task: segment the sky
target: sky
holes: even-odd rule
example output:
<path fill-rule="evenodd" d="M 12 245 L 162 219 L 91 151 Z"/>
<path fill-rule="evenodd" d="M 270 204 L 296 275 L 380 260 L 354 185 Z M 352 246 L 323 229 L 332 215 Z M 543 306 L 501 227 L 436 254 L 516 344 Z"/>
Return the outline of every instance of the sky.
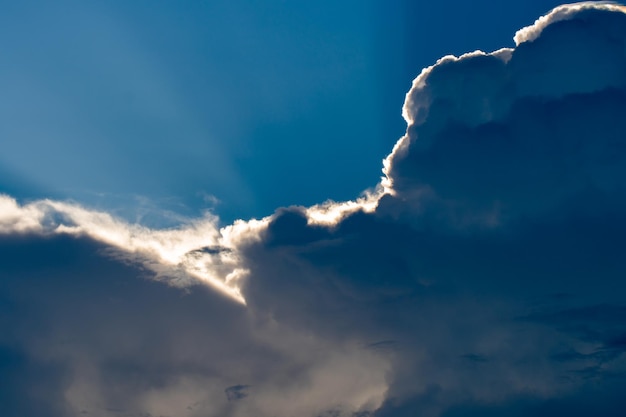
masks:
<path fill-rule="evenodd" d="M 195 217 L 209 209 L 219 214 L 225 225 L 233 220 L 265 217 L 284 205 L 312 205 L 329 199 L 348 200 L 380 181 L 380 162 L 406 130 L 400 111 L 406 93 L 417 73 L 443 55 L 479 49 L 489 51 L 514 44 L 510 35 L 559 3 L 542 0 L 507 6 L 491 1 L 449 3 L 353 1 L 324 1 L 319 2 L 251 1 L 169 2 L 25 2 L 4 5 L 0 22 L 4 59 L 0 71 L 3 145 L 0 190 L 22 199 L 52 198 L 73 200 L 157 227 L 171 224 L 160 212 L 164 210 Z"/>
<path fill-rule="evenodd" d="M 331 417 L 620 416 L 626 387 L 626 260 L 626 120 L 626 9 L 616 3 L 480 2 L 254 2 L 27 2 L 1 6 L 0 31 L 2 38 L 0 156 L 0 403 L 6 416 Z"/>

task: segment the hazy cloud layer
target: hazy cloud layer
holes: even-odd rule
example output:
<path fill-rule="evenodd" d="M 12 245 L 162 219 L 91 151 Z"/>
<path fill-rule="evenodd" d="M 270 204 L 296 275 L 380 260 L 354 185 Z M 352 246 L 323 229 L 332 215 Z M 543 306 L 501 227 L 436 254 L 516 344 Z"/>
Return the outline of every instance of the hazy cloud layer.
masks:
<path fill-rule="evenodd" d="M 626 257 L 626 15 L 619 5 L 583 3 L 559 7 L 515 35 L 516 48 L 443 58 L 417 76 L 403 106 L 408 131 L 385 160 L 382 183 L 356 201 L 279 209 L 272 217 L 220 227 L 211 215 L 170 230 L 150 230 L 76 205 L 45 200 L 21 205 L 9 197 L 0 197 L 0 325 L 0 373 L 0 400 L 13 416 L 204 416 L 313 417 L 486 416 L 619 415 L 625 405 L 621 395 L 626 387 Z M 178 289 L 144 280 L 153 276 Z M 215 292 L 193 283 L 208 283 Z"/>

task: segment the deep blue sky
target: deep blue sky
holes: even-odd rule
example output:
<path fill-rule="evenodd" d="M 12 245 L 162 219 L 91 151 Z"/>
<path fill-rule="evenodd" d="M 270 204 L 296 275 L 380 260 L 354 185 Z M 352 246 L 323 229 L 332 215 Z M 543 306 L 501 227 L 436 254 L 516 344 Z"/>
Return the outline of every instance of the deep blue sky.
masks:
<path fill-rule="evenodd" d="M 23 2 L 3 5 L 0 17 L 0 37 L 3 41 L 3 63 L 0 68 L 1 112 L 0 190 L 22 198 L 69 198 L 138 220 L 138 215 L 165 209 L 194 216 L 203 208 L 212 207 L 224 220 L 264 216 L 287 204 L 309 205 L 326 199 L 347 200 L 378 181 L 382 159 L 405 130 L 400 112 L 405 93 L 418 72 L 444 54 L 511 46 L 514 32 L 554 6 L 557 1 L 481 2 L 354 1 L 288 2 L 282 1 L 134 2 Z M 221 200 L 217 207 L 208 196 Z"/>

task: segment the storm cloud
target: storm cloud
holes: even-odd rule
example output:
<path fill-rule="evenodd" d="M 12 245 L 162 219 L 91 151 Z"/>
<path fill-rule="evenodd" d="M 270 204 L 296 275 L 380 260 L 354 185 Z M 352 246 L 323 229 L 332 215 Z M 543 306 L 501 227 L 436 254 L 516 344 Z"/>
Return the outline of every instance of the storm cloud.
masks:
<path fill-rule="evenodd" d="M 619 415 L 625 404 L 620 395 L 626 385 L 626 256 L 626 15 L 623 6 L 609 3 L 581 3 L 558 7 L 515 35 L 516 47 L 443 58 L 417 76 L 402 108 L 408 130 L 384 161 L 382 181 L 354 201 L 281 208 L 265 219 L 237 222 L 223 228 L 211 214 L 169 230 L 151 230 L 74 204 L 45 200 L 21 204 L 7 196 L 0 197 L 0 373 L 0 401 L 12 416 L 156 416 L 361 417 L 513 415 Z"/>

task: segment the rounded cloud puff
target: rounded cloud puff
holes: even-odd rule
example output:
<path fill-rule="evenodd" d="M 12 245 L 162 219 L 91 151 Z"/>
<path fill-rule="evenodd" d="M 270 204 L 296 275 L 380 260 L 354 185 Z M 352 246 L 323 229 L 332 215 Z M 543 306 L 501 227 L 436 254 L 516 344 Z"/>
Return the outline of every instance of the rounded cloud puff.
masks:
<path fill-rule="evenodd" d="M 622 115 L 626 113 L 626 17 L 622 5 L 583 3 L 559 7 L 516 35 L 517 47 L 487 54 L 479 51 L 458 57 L 447 56 L 422 72 L 407 95 L 403 111 L 408 124 L 407 132 L 385 161 L 385 177 L 383 184 L 402 200 L 424 199 L 425 194 L 447 206 L 454 205 L 455 210 L 481 212 L 494 224 L 499 223 L 485 213 L 497 213 L 501 220 L 511 216 L 545 210 L 590 188 L 611 192 L 626 186 L 626 123 Z"/>

